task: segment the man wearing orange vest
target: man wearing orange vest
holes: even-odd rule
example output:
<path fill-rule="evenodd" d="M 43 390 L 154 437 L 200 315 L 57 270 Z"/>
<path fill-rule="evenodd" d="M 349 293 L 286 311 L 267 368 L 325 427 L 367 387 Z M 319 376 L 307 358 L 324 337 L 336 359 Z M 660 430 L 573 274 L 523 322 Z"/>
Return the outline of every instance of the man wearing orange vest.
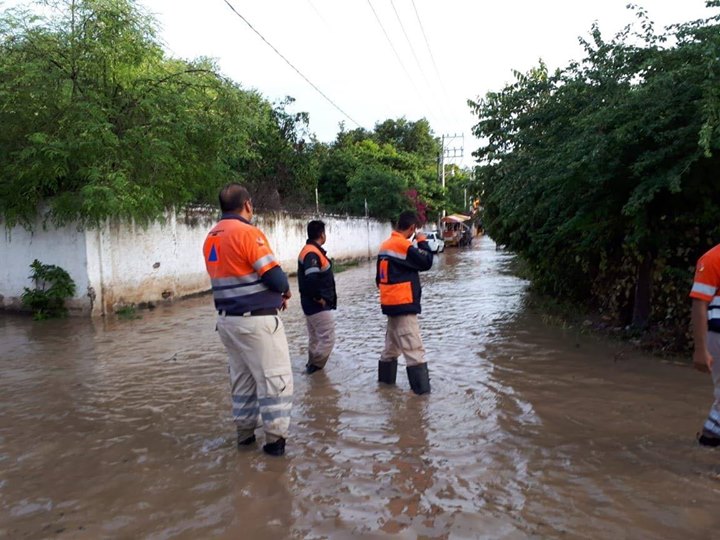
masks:
<path fill-rule="evenodd" d="M 308 352 L 308 362 L 306 366 L 307 373 L 311 374 L 324 368 L 334 347 L 335 339 L 335 324 L 332 310 L 336 310 L 337 300 L 332 264 L 322 246 L 326 243 L 325 223 L 321 221 L 309 221 L 307 228 L 308 240 L 298 256 L 298 281 L 301 299 L 301 305 L 306 318 L 309 339 Z"/>
<path fill-rule="evenodd" d="M 430 270 L 433 260 L 433 256 L 424 234 L 417 234 L 417 248 L 413 245 L 410 239 L 420 224 L 417 215 L 410 210 L 400 214 L 395 228 L 390 237 L 380 247 L 377 262 L 376 283 L 379 289 L 382 313 L 388 316 L 384 350 L 379 361 L 379 381 L 388 384 L 396 384 L 397 358 L 401 354 L 405 357 L 407 373 L 411 389 L 417 394 L 430 393 L 430 385 L 424 347 L 421 339 L 417 315 L 421 313 L 421 289 L 418 271 Z"/>
<path fill-rule="evenodd" d="M 711 373 L 714 385 L 714 403 L 698 437 L 698 441 L 701 445 L 715 447 L 720 446 L 720 243 L 702 256 L 697 262 L 694 280 L 690 296 L 692 300 L 692 320 L 694 344 L 693 364 L 695 368 L 702 372 Z"/>
<path fill-rule="evenodd" d="M 278 456 L 284 454 L 289 427 L 293 393 L 293 382 L 288 346 L 282 321 L 277 312 L 284 309 L 291 295 L 287 277 L 276 260 L 265 235 L 251 224 L 253 208 L 249 192 L 238 184 L 229 184 L 220 191 L 219 197 L 222 214 L 221 220 L 208 234 L 203 249 L 207 271 L 210 276 L 215 306 L 218 312 L 217 330 L 228 354 L 234 421 L 237 428 L 238 448 L 254 444 L 258 416 L 262 419 L 266 442 L 262 449 L 268 454 Z"/>

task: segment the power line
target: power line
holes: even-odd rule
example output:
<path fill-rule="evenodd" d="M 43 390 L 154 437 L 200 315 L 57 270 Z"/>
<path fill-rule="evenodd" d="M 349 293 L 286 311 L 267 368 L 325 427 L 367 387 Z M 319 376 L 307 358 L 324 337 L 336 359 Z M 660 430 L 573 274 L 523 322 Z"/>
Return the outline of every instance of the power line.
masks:
<path fill-rule="evenodd" d="M 308 4 L 309 3 L 313 10 L 323 23 L 328 29 L 332 30 L 330 26 L 324 17 L 312 1 L 313 0 L 307 0 Z"/>
<path fill-rule="evenodd" d="M 362 128 L 362 126 L 350 116 L 331 99 L 314 84 L 264 37 L 253 26 L 245 17 L 238 12 L 228 0 L 223 0 L 234 13 L 247 24 L 250 29 L 256 34 L 281 58 L 299 75 L 314 89 L 326 100 L 342 114 L 352 122 L 359 127 Z"/>
<path fill-rule="evenodd" d="M 428 78 L 416 53 L 412 43 L 408 35 L 404 26 L 401 18 L 397 10 L 395 5 L 394 0 L 390 0 L 391 5 L 407 43 L 410 49 L 414 59 L 423 78 L 428 87 L 432 90 L 432 86 Z M 442 113 L 443 117 L 446 117 L 445 110 L 442 106 L 442 101 L 440 101 Z"/>
<path fill-rule="evenodd" d="M 415 0 L 411 0 L 416 16 L 418 24 L 422 33 L 427 49 L 429 55 L 441 89 L 446 101 L 450 102 L 452 101 L 446 88 L 433 54 L 424 26 L 420 17 L 419 12 L 415 3 Z M 453 112 L 452 115 L 455 122 L 462 124 L 455 112 Z"/>
<path fill-rule="evenodd" d="M 391 5 L 403 33 L 413 56 L 417 64 L 419 69 L 425 80 L 425 82 L 429 84 L 429 82 L 426 76 L 419 60 L 416 54 L 413 46 L 411 42 L 403 24 L 400 16 L 397 10 L 393 0 L 390 0 Z"/>
<path fill-rule="evenodd" d="M 418 22 L 426 44 L 426 46 L 439 82 L 445 94 L 446 99 L 449 99 L 447 92 L 444 86 L 443 80 L 436 63 L 431 49 L 430 44 L 415 3 L 415 0 L 411 0 Z"/>
<path fill-rule="evenodd" d="M 370 0 L 367 0 L 370 7 L 376 19 L 390 46 L 402 68 L 408 78 L 415 87 L 415 84 L 406 68 L 395 47 L 387 32 Z"/>
<path fill-rule="evenodd" d="M 431 115 L 431 108 L 427 106 L 427 104 L 420 93 L 418 88 L 405 66 L 392 41 L 389 36 L 376 11 L 372 4 L 371 0 L 367 0 L 370 7 L 379 25 L 398 61 L 408 79 L 411 83 L 416 93 L 423 103 L 423 106 L 427 109 L 429 114 Z"/>

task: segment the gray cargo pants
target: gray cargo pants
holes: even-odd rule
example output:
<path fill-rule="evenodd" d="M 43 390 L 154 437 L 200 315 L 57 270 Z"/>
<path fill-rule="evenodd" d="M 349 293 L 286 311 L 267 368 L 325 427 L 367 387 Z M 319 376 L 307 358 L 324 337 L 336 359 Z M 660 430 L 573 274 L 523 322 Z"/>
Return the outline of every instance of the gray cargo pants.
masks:
<path fill-rule="evenodd" d="M 417 314 L 406 314 L 408 315 L 390 316 L 387 317 L 387 326 L 385 340 L 385 346 L 380 359 L 382 361 L 389 361 L 395 359 L 401 354 L 405 357 L 407 366 L 414 366 L 426 362 L 424 346 L 422 342 Z"/>
<path fill-rule="evenodd" d="M 705 431 L 715 437 L 720 438 L 720 333 L 708 331 L 707 342 L 708 350 L 713 359 L 713 364 L 711 373 L 714 385 L 714 402 L 707 419 L 703 427 Z"/>
<path fill-rule="evenodd" d="M 335 341 L 335 324 L 333 312 L 329 310 L 326 310 L 306 317 L 307 328 L 309 340 L 308 353 L 308 363 L 321 368 L 325 366 L 334 347 Z"/>
<path fill-rule="evenodd" d="M 239 438 L 252 436 L 259 416 L 261 417 L 267 443 L 288 437 L 293 394 L 293 381 L 288 346 L 283 323 L 279 316 L 227 316 L 219 315 L 217 322 L 217 328 L 221 340 L 227 350 L 231 385 L 233 419 L 238 429 Z"/>

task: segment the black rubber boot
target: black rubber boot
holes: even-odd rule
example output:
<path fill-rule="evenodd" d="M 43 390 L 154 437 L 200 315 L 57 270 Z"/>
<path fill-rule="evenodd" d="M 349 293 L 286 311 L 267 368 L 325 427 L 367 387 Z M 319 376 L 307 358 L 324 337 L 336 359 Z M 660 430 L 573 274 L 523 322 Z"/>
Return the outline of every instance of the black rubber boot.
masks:
<path fill-rule="evenodd" d="M 251 431 L 248 436 L 249 429 L 243 429 L 237 428 L 237 444 L 238 448 L 245 447 L 251 445 L 256 442 L 256 437 Z"/>
<path fill-rule="evenodd" d="M 409 382 L 413 392 L 419 395 L 429 393 L 431 389 L 429 379 L 429 375 L 427 363 L 423 363 L 415 366 L 409 366 L 406 368 Z"/>
<path fill-rule="evenodd" d="M 255 435 L 252 435 L 246 438 L 242 438 L 238 437 L 238 447 L 248 446 L 256 442 L 256 438 Z"/>
<path fill-rule="evenodd" d="M 720 446 L 720 438 L 715 437 L 710 435 L 706 435 L 704 432 L 698 434 L 697 437 L 698 442 L 701 446 L 712 447 L 716 447 Z"/>
<path fill-rule="evenodd" d="M 306 373 L 308 374 L 312 374 L 323 369 L 323 368 L 313 364 L 308 363 L 306 366 Z"/>
<path fill-rule="evenodd" d="M 268 454 L 274 456 L 280 456 L 284 455 L 285 451 L 285 438 L 281 438 L 271 443 L 268 443 L 263 446 L 263 451 Z"/>
<path fill-rule="evenodd" d="M 392 385 L 396 383 L 397 365 L 397 358 L 389 361 L 379 361 L 378 368 L 378 381 L 383 383 Z"/>

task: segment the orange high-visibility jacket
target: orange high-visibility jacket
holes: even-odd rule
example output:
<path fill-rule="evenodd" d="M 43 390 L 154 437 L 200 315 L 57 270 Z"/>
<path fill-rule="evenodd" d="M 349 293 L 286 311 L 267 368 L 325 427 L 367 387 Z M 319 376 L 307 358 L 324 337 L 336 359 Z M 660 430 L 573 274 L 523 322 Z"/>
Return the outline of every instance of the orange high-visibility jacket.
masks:
<path fill-rule="evenodd" d="M 697 263 L 694 279 L 690 297 L 708 302 L 708 330 L 715 332 L 720 332 L 720 243 L 702 255 Z"/>
<path fill-rule="evenodd" d="M 259 309 L 278 308 L 282 305 L 282 293 L 271 290 L 261 279 L 264 274 L 274 268 L 279 266 L 264 234 L 257 228 L 238 216 L 225 215 L 209 233 L 204 243 L 203 250 L 207 272 L 210 276 L 216 309 L 231 314 L 240 314 Z"/>
<path fill-rule="evenodd" d="M 332 262 L 328 259 L 326 251 L 314 241 L 308 239 L 306 244 L 301 251 L 298 257 L 298 282 L 301 298 L 301 305 L 305 315 L 312 315 L 322 311 L 336 309 L 337 303 L 337 296 L 332 266 Z M 317 301 L 322 298 L 325 302 L 325 307 Z"/>
<path fill-rule="evenodd" d="M 392 316 L 421 313 L 421 287 L 418 272 L 430 269 L 433 261 L 433 255 L 426 241 L 418 242 L 418 247 L 413 246 L 411 242 L 398 232 L 393 231 L 392 235 L 380 246 L 377 261 L 376 283 L 379 288 L 382 313 Z"/>

